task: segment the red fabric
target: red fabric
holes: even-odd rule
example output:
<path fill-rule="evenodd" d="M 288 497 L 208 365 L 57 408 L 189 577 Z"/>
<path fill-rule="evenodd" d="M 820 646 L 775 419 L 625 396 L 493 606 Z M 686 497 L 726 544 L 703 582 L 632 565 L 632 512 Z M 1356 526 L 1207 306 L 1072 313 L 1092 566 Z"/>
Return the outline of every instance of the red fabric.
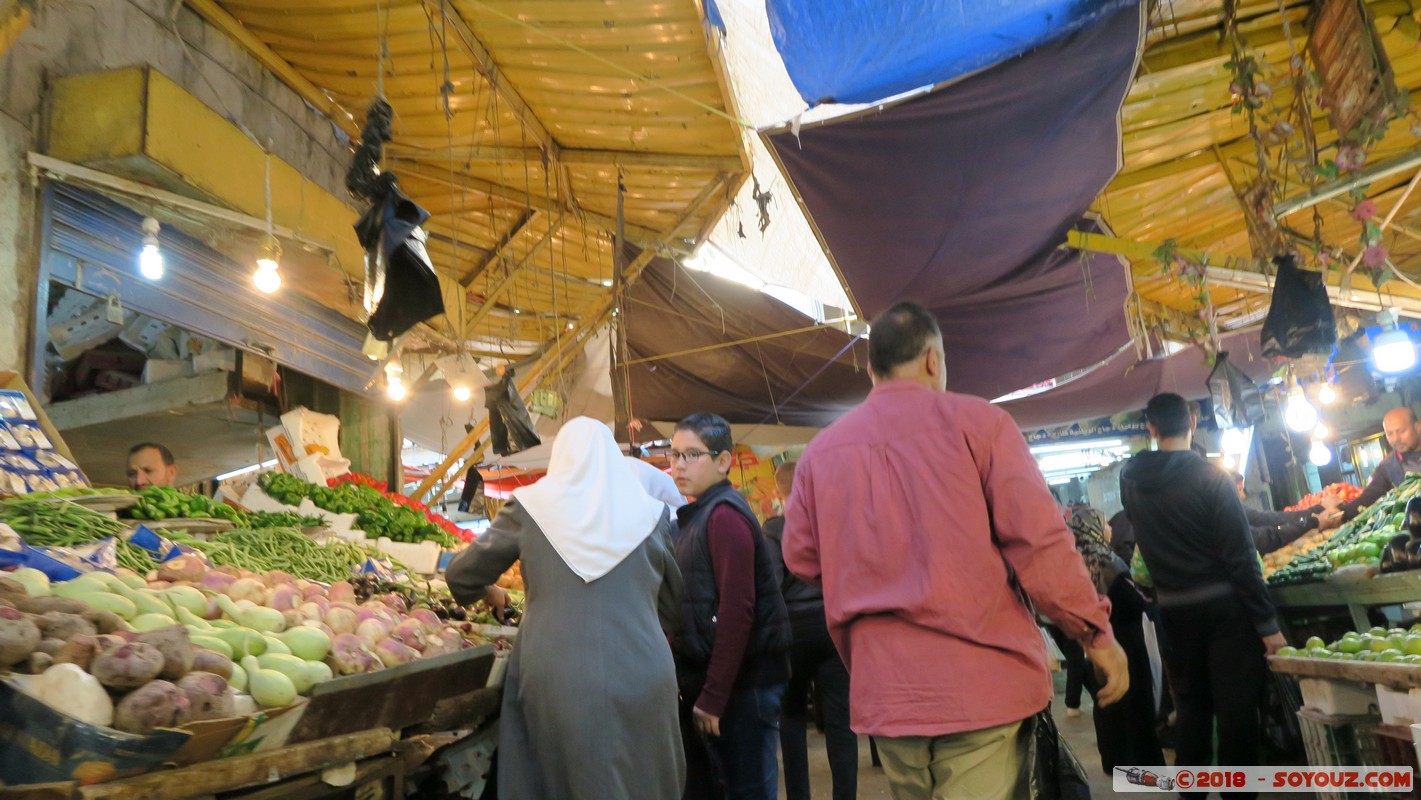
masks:
<path fill-rule="evenodd" d="M 747 520 L 731 506 L 723 504 L 712 511 L 707 526 L 707 540 L 719 598 L 715 638 L 704 686 L 695 706 L 715 717 L 722 717 L 729 701 L 747 649 L 754 622 L 756 604 L 755 581 L 755 533 Z"/>
<path fill-rule="evenodd" d="M 1110 643 L 1109 602 L 1098 596 L 1061 515 L 1021 434 L 1005 412 L 974 396 L 935 392 L 915 382 L 893 381 L 876 386 L 865 403 L 816 437 L 799 460 L 782 543 L 787 568 L 807 581 L 822 583 L 830 632 L 851 673 L 851 711 L 854 731 L 881 736 L 934 736 L 986 728 L 1025 719 L 1045 707 L 1052 697 L 1044 644 L 1037 625 L 1008 582 L 1008 563 L 1041 612 L 1075 639 L 1095 644 Z"/>

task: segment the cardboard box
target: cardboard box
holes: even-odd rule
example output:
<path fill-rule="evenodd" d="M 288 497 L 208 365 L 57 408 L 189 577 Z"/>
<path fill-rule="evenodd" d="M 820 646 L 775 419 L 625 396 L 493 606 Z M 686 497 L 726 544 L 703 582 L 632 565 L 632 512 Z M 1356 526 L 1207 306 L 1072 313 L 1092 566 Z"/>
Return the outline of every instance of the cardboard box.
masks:
<path fill-rule="evenodd" d="M 267 429 L 267 438 L 272 447 L 280 469 L 282 472 L 292 473 L 298 460 L 301 456 L 297 452 L 284 427 L 277 426 Z"/>
<path fill-rule="evenodd" d="M 36 420 L 51 442 L 55 450 L 72 462 L 78 463 L 69 449 L 28 386 L 17 372 L 0 370 L 0 389 L 19 391 L 24 394 L 37 418 Z"/>
<path fill-rule="evenodd" d="M 161 729 L 145 735 L 126 734 L 109 728 L 93 726 L 74 719 L 29 696 L 16 686 L 17 677 L 0 682 L 0 782 L 9 785 L 75 780 L 87 785 L 148 772 L 171 759 L 194 736 L 189 730 Z"/>

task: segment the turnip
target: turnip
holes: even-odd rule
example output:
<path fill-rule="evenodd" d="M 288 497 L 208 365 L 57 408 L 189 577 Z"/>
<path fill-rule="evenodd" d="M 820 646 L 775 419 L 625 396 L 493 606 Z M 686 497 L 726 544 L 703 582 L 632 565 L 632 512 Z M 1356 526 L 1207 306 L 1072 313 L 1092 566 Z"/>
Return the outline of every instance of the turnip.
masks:
<path fill-rule="evenodd" d="M 266 605 L 270 608 L 280 611 L 293 610 L 297 609 L 303 601 L 303 597 L 299 589 L 292 585 L 284 583 L 276 586 L 271 592 Z"/>
<path fill-rule="evenodd" d="M 327 591 L 326 595 L 330 602 L 334 603 L 339 602 L 354 604 L 356 600 L 353 586 L 347 581 L 338 581 L 331 584 Z"/>
<path fill-rule="evenodd" d="M 176 685 L 184 691 L 190 703 L 191 720 L 195 721 L 228 717 L 233 714 L 233 705 L 228 690 L 228 681 L 223 677 L 215 673 L 194 671 L 187 674 Z"/>
<path fill-rule="evenodd" d="M 357 636 L 369 646 L 372 646 L 387 638 L 395 627 L 384 620 L 372 617 L 360 623 L 357 627 L 355 632 Z"/>
<path fill-rule="evenodd" d="M 164 668 L 164 658 L 161 652 L 151 645 L 139 642 L 133 642 L 99 652 L 93 659 L 90 670 L 105 686 L 116 689 L 128 689 L 143 686 L 157 677 Z"/>
<path fill-rule="evenodd" d="M 319 598 L 323 600 L 327 600 L 328 587 L 317 582 L 306 580 L 300 580 L 296 585 L 301 589 L 304 600 L 313 600 Z"/>
<path fill-rule="evenodd" d="M 156 728 L 180 726 L 191 719 L 191 703 L 185 691 L 173 683 L 162 680 L 154 680 L 125 696 L 114 709 L 114 727 L 122 731 L 133 733 L 146 733 Z"/>
<path fill-rule="evenodd" d="M 18 610 L 9 608 L 0 608 L 0 668 L 8 667 L 27 659 L 40 643 L 41 639 L 40 629 L 31 619 Z"/>
<path fill-rule="evenodd" d="M 158 568 L 157 575 L 159 580 L 174 582 L 178 581 L 199 582 L 203 580 L 209 569 L 202 557 L 191 554 L 184 554 L 173 557 L 161 563 Z"/>
<path fill-rule="evenodd" d="M 375 653 L 383 664 L 387 667 L 392 667 L 407 663 L 418 658 L 420 653 L 392 638 L 387 638 L 377 644 L 375 648 Z"/>
<path fill-rule="evenodd" d="M 282 585 L 291 585 L 295 579 L 289 574 L 283 571 L 277 570 L 269 570 L 261 575 L 260 581 L 267 586 L 274 589 Z"/>
<path fill-rule="evenodd" d="M 405 645 L 417 651 L 423 652 L 428 642 L 422 623 L 416 619 L 406 619 L 393 629 L 390 636 Z"/>
<path fill-rule="evenodd" d="M 267 596 L 267 589 L 263 584 L 256 580 L 248 578 L 241 578 L 231 584 L 224 592 L 225 596 L 231 600 L 248 600 L 261 606 L 265 601 Z"/>
<path fill-rule="evenodd" d="M 326 616 L 326 624 L 337 634 L 353 634 L 359 623 L 358 613 L 350 607 L 333 605 Z"/>
<path fill-rule="evenodd" d="M 217 592 L 224 592 L 237 580 L 236 576 L 223 572 L 219 570 L 211 571 L 204 575 L 200 583 L 200 588 L 208 591 Z"/>
<path fill-rule="evenodd" d="M 444 624 L 433 611 L 427 608 L 417 608 L 409 612 L 408 617 L 416 620 L 420 622 L 426 633 L 435 634 L 442 628 Z"/>
<path fill-rule="evenodd" d="M 382 663 L 372 650 L 358 637 L 353 634 L 347 633 L 337 635 L 333 643 L 332 651 L 328 659 L 335 672 L 344 675 L 350 675 L 373 671 L 380 668 Z"/>

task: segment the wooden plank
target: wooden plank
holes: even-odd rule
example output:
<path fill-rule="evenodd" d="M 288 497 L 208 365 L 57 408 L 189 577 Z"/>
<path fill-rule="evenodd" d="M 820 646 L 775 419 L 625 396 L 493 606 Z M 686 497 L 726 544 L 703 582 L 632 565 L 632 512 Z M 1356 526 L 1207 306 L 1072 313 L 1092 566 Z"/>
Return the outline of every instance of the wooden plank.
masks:
<path fill-rule="evenodd" d="M 1421 665 L 1417 665 L 1279 656 L 1272 656 L 1268 659 L 1271 671 L 1292 675 L 1379 684 L 1399 689 L 1421 688 Z"/>
<path fill-rule="evenodd" d="M 1270 587 L 1270 593 L 1278 607 L 1294 608 L 1329 606 L 1395 604 L 1421 600 L 1421 573 L 1408 572 L 1389 575 L 1383 575 L 1367 580 L 1339 583 L 1326 581 L 1290 586 Z"/>
<path fill-rule="evenodd" d="M 50 419 L 58 430 L 69 430 L 149 414 L 223 402 L 229 395 L 229 372 L 216 370 L 189 377 L 159 382 L 52 404 L 47 408 Z"/>
<path fill-rule="evenodd" d="M 490 266 L 507 256 L 512 245 L 532 228 L 535 223 L 541 220 L 543 212 L 537 209 L 529 209 L 523 216 L 509 231 L 502 239 L 492 253 L 471 268 L 460 280 L 460 284 L 465 287 L 469 286 Z"/>
<path fill-rule="evenodd" d="M 80 785 L 76 780 L 60 782 L 37 784 L 31 784 L 9 787 L 0 787 L 0 800 L 69 800 L 74 797 Z"/>
<path fill-rule="evenodd" d="M 288 746 L 278 750 L 216 760 L 178 769 L 153 773 L 121 781 L 82 787 L 77 795 L 84 800 L 176 800 L 270 783 L 282 778 L 314 771 L 329 766 L 362 759 L 392 750 L 399 737 L 387 728 L 376 728 L 346 735 Z"/>

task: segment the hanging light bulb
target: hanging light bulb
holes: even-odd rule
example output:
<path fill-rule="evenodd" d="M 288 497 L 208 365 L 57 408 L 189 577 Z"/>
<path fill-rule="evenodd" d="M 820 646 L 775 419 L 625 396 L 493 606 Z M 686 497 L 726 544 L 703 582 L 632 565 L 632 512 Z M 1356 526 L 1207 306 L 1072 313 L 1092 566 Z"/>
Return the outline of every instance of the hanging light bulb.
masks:
<path fill-rule="evenodd" d="M 1309 450 L 1309 460 L 1314 466 L 1321 467 L 1326 466 L 1332 462 L 1333 456 L 1332 451 L 1322 441 L 1314 441 Z"/>
<path fill-rule="evenodd" d="M 253 276 L 254 283 L 261 292 L 271 294 L 279 290 L 281 283 L 279 271 L 279 259 L 281 255 L 281 246 L 275 237 L 268 235 L 263 243 L 256 264 L 257 269 Z"/>
<path fill-rule="evenodd" d="M 1331 437 L 1331 429 L 1323 422 L 1319 422 L 1312 434 L 1313 440 L 1325 440 Z"/>
<path fill-rule="evenodd" d="M 460 385 L 453 388 L 453 396 L 456 401 L 462 403 L 468 402 L 472 396 L 472 391 L 469 386 Z"/>
<path fill-rule="evenodd" d="M 386 382 L 386 392 L 389 399 L 395 402 L 403 401 L 408 395 L 408 389 L 403 380 L 403 369 L 397 361 L 391 361 L 385 366 Z"/>
<path fill-rule="evenodd" d="M 1407 333 L 1399 328 L 1392 328 L 1381 333 L 1373 339 L 1373 364 L 1379 372 L 1391 374 L 1403 372 L 1412 368 L 1416 362 L 1415 348 Z"/>
<path fill-rule="evenodd" d="M 139 271 L 146 279 L 154 281 L 160 280 L 164 274 L 164 258 L 161 252 L 158 236 L 159 224 L 157 220 L 151 216 L 145 218 L 142 223 L 143 239 L 143 245 L 139 255 Z"/>
<path fill-rule="evenodd" d="M 1295 388 L 1289 395 L 1284 408 L 1284 421 L 1288 428 L 1295 432 L 1301 433 L 1310 431 L 1315 428 L 1318 422 L 1318 412 L 1307 400 L 1300 390 Z"/>
<path fill-rule="evenodd" d="M 1223 452 L 1227 454 L 1241 454 L 1247 449 L 1252 429 L 1229 428 L 1222 431 L 1220 444 Z"/>
<path fill-rule="evenodd" d="M 1336 392 L 1331 383 L 1324 382 L 1320 386 L 1317 393 L 1317 399 L 1320 404 L 1325 406 L 1330 405 L 1336 401 L 1337 397 Z"/>
<path fill-rule="evenodd" d="M 1226 470 L 1234 470 L 1237 465 L 1237 461 L 1233 455 L 1226 455 L 1222 458 L 1221 463 L 1222 467 Z"/>

